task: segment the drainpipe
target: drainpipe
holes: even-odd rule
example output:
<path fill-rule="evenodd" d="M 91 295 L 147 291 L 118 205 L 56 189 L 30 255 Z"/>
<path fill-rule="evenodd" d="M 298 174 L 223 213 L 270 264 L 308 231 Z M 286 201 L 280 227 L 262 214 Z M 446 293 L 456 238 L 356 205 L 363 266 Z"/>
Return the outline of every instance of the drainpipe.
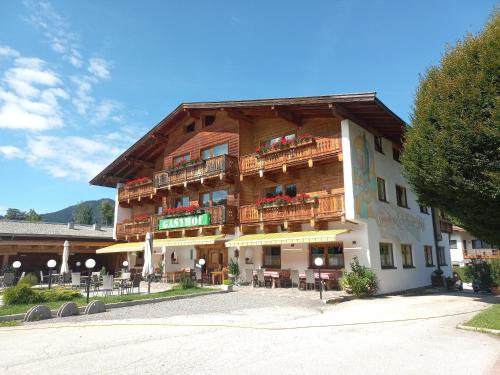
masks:
<path fill-rule="evenodd" d="M 436 219 L 437 215 L 437 210 L 433 207 L 431 207 L 431 211 L 433 230 L 434 240 L 436 252 L 437 270 L 439 274 L 443 274 L 442 273 L 440 265 L 440 261 L 438 249 L 438 241 L 439 243 L 438 234 L 438 229 L 440 230 L 438 226 L 439 224 Z"/>

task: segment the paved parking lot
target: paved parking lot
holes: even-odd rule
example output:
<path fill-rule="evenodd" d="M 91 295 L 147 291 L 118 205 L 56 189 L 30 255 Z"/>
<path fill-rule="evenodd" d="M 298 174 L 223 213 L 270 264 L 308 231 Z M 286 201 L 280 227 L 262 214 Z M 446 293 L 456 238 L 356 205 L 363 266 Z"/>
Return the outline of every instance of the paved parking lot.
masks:
<path fill-rule="evenodd" d="M 399 296 L 353 301 L 335 305 L 325 305 L 318 300 L 317 293 L 278 289 L 274 290 L 245 288 L 237 292 L 112 310 L 100 315 L 47 321 L 12 329 L 0 329 L 0 372 L 19 374 L 34 372 L 86 374 L 91 373 L 107 374 L 168 373 L 184 374 L 231 373 L 252 374 L 268 372 L 331 374 L 492 374 L 500 352 L 500 339 L 489 335 L 455 329 L 456 325 L 499 299 L 468 294 L 450 294 L 403 297 Z"/>

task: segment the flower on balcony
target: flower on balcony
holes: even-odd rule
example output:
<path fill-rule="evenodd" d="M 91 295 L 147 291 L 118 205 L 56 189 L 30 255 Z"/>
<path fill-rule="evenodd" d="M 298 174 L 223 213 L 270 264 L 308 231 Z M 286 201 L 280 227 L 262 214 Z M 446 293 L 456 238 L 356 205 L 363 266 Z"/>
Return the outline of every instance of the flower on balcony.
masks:
<path fill-rule="evenodd" d="M 138 215 L 140 216 L 136 216 L 131 219 L 127 219 L 122 222 L 125 224 L 132 224 L 145 223 L 149 223 L 151 219 L 150 218 L 148 215 Z"/>
<path fill-rule="evenodd" d="M 126 186 L 138 184 L 144 183 L 151 182 L 151 178 L 146 176 L 146 177 L 137 178 L 137 179 L 130 180 L 125 184 Z"/>
<path fill-rule="evenodd" d="M 282 150 L 287 149 L 291 147 L 295 147 L 299 145 L 313 142 L 315 140 L 313 136 L 309 134 L 304 134 L 306 135 L 301 135 L 294 138 L 289 139 L 283 136 L 280 140 L 275 141 L 269 145 L 258 146 L 255 151 L 260 156 L 267 154 L 268 152 Z"/>
<path fill-rule="evenodd" d="M 167 168 L 167 172 L 171 172 L 182 169 L 198 163 L 202 160 L 198 159 L 192 159 L 186 160 L 188 159 L 184 159 L 173 163 L 172 165 Z"/>
<path fill-rule="evenodd" d="M 180 207 L 172 208 L 168 208 L 163 211 L 165 217 L 174 217 L 179 216 L 190 215 L 203 210 L 197 206 L 190 206 L 184 207 Z"/>
<path fill-rule="evenodd" d="M 298 204 L 309 203 L 310 199 L 309 195 L 301 193 L 295 197 L 291 197 L 287 195 L 279 195 L 274 197 L 264 198 L 259 198 L 255 204 L 260 208 L 275 206 L 283 206 L 293 204 Z"/>

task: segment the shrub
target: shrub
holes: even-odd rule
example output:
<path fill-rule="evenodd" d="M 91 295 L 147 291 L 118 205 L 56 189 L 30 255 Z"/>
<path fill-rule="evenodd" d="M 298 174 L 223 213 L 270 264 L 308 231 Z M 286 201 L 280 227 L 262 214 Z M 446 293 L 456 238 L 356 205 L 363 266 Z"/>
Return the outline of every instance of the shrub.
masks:
<path fill-rule="evenodd" d="M 341 282 L 342 286 L 349 293 L 358 296 L 366 296 L 375 294 L 378 288 L 378 282 L 375 273 L 370 268 L 360 265 L 357 257 L 354 257 L 350 264 L 351 271 L 345 270 Z"/>
<path fill-rule="evenodd" d="M 183 276 L 180 280 L 179 286 L 180 284 L 181 289 L 189 289 L 195 287 L 195 282 L 189 277 L 187 277 Z"/>
<path fill-rule="evenodd" d="M 3 297 L 3 301 L 5 305 L 31 304 L 44 302 L 42 298 L 39 293 L 35 292 L 29 285 L 23 284 L 19 284 L 14 287 L 12 287 L 5 289 Z"/>
<path fill-rule="evenodd" d="M 234 275 L 235 278 L 237 278 L 240 274 L 239 266 L 237 262 L 232 259 L 230 259 L 230 261 L 228 265 L 228 273 Z"/>
<path fill-rule="evenodd" d="M 19 280 L 18 284 L 24 284 L 30 286 L 34 286 L 38 284 L 38 278 L 35 274 L 29 273 L 27 274 Z"/>
<path fill-rule="evenodd" d="M 75 290 L 68 290 L 55 288 L 53 289 L 48 289 L 42 290 L 38 292 L 41 296 L 44 302 L 65 301 L 70 301 L 74 299 L 78 298 L 82 296 L 80 292 Z"/>
<path fill-rule="evenodd" d="M 500 286 L 500 259 L 493 259 L 490 264 L 490 268 L 492 281 L 493 286 Z"/>
<path fill-rule="evenodd" d="M 100 271 L 100 275 L 101 277 L 107 275 L 108 273 L 105 267 L 103 265 Z"/>
<path fill-rule="evenodd" d="M 233 285 L 233 281 L 230 279 L 225 279 L 223 282 L 224 285 Z"/>
<path fill-rule="evenodd" d="M 481 260 L 474 260 L 468 267 L 467 273 L 469 271 L 472 279 L 479 279 L 483 286 L 488 287 L 492 285 L 493 283 L 491 266 L 488 262 Z"/>
<path fill-rule="evenodd" d="M 453 272 L 457 273 L 462 281 L 468 283 L 472 282 L 472 277 L 470 269 L 468 266 L 461 267 L 457 266 L 454 266 L 453 268 Z"/>

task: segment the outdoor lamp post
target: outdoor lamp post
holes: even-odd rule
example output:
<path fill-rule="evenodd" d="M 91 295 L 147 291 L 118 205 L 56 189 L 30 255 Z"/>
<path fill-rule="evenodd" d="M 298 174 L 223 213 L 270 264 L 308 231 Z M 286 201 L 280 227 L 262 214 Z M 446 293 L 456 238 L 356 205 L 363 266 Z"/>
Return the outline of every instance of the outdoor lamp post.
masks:
<path fill-rule="evenodd" d="M 122 264 L 126 271 L 128 272 L 128 269 L 129 263 L 126 259 Z"/>
<path fill-rule="evenodd" d="M 21 262 L 19 261 L 14 261 L 12 265 L 15 270 L 15 276 L 17 280 L 18 277 L 18 271 L 21 266 Z"/>
<path fill-rule="evenodd" d="M 199 259 L 198 263 L 201 269 L 201 288 L 203 288 L 203 267 L 205 264 L 205 259 L 201 258 L 202 259 Z"/>
<path fill-rule="evenodd" d="M 79 269 L 81 265 L 81 262 L 79 261 L 76 262 L 76 267 Z"/>
<path fill-rule="evenodd" d="M 51 289 L 52 277 L 52 269 L 56 267 L 57 263 L 54 259 L 50 259 L 47 263 L 47 267 L 49 268 L 49 277 L 48 288 Z"/>
<path fill-rule="evenodd" d="M 89 303 L 89 299 L 90 285 L 91 270 L 95 267 L 96 263 L 94 259 L 90 258 L 91 259 L 86 260 L 85 265 L 88 270 L 87 287 L 87 304 Z"/>
<path fill-rule="evenodd" d="M 317 257 L 314 261 L 315 265 L 319 268 L 318 269 L 319 287 L 320 299 L 322 299 L 322 291 L 323 285 L 322 287 L 321 271 L 321 267 L 324 263 L 322 258 L 321 257 Z"/>

